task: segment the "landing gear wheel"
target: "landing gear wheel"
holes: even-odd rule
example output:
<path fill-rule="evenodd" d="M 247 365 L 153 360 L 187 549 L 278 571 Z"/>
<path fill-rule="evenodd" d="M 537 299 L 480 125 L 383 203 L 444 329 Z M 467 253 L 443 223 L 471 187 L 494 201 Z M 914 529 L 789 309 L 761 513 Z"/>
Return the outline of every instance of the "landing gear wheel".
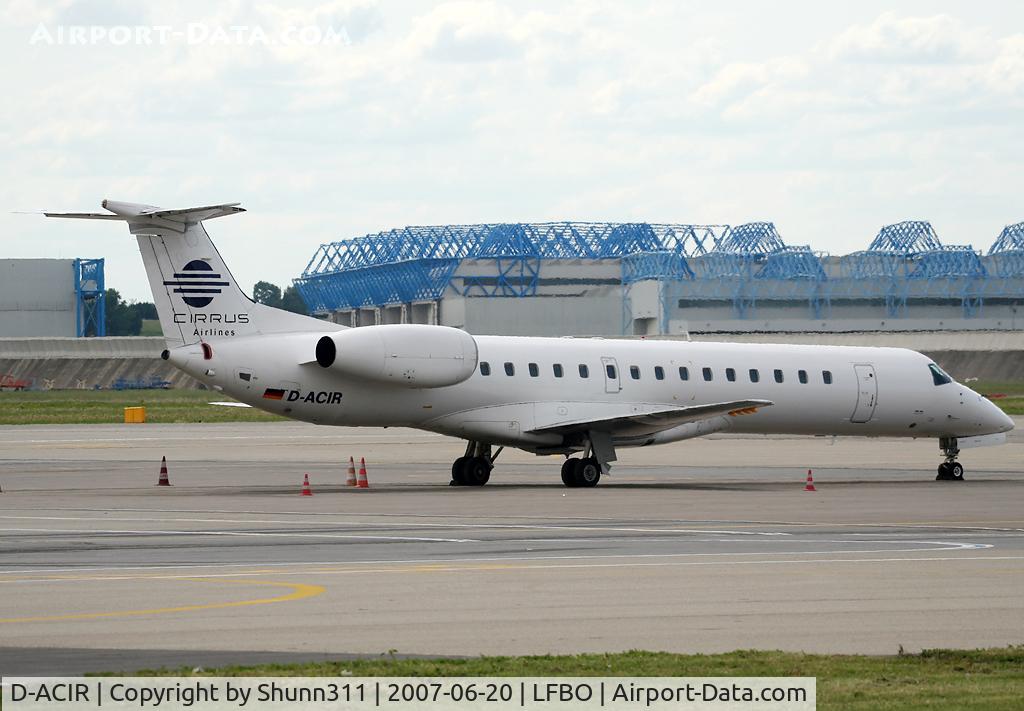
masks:
<path fill-rule="evenodd" d="M 593 487 L 597 485 L 601 477 L 601 467 L 596 458 L 585 458 L 576 461 L 576 465 L 574 471 L 576 486 L 585 487 Z"/>
<path fill-rule="evenodd" d="M 964 468 L 960 462 L 944 462 L 938 466 L 938 472 L 936 480 L 953 481 L 964 481 Z"/>
<path fill-rule="evenodd" d="M 568 487 L 574 487 L 578 486 L 575 476 L 575 465 L 578 460 L 574 459 L 566 459 L 563 463 L 561 469 L 561 477 L 564 485 Z"/>
<path fill-rule="evenodd" d="M 457 458 L 453 463 L 452 468 L 452 479 L 450 483 L 451 486 L 460 486 L 467 485 L 465 475 L 466 465 L 470 458 L 465 456 Z"/>
<path fill-rule="evenodd" d="M 485 457 L 471 457 L 464 465 L 462 469 L 463 481 L 463 485 L 472 486 L 483 486 L 488 482 L 491 470 L 491 464 Z"/>

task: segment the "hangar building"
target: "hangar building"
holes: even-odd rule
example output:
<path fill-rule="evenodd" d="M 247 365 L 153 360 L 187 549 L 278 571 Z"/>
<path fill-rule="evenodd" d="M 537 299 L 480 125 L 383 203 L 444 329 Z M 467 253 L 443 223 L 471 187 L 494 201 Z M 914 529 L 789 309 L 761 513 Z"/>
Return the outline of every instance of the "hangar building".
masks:
<path fill-rule="evenodd" d="M 566 335 L 664 335 L 694 332 L 812 332 L 950 330 L 1016 330 L 1024 327 L 1024 222 L 1005 227 L 985 254 L 968 245 L 943 245 L 929 222 L 909 221 L 884 226 L 866 249 L 840 257 L 785 243 L 773 223 L 755 222 L 736 226 L 632 223 L 526 223 L 408 227 L 321 245 L 295 283 L 311 312 L 348 326 L 387 323 L 435 323 L 460 327 L 477 334 Z"/>
<path fill-rule="evenodd" d="M 103 259 L 0 259 L 0 337 L 65 337 L 105 335 L 104 282 Z"/>

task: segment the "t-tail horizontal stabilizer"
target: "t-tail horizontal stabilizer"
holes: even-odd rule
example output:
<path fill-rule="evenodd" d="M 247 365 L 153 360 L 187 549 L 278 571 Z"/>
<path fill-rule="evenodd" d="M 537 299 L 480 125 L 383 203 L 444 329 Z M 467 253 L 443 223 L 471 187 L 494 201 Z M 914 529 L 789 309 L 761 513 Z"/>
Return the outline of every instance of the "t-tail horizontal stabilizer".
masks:
<path fill-rule="evenodd" d="M 108 200 L 104 199 L 101 206 L 113 214 L 99 213 L 67 213 L 43 212 L 48 217 L 80 219 L 117 220 L 127 222 L 133 234 L 143 234 L 149 231 L 169 230 L 178 233 L 184 233 L 187 225 L 218 217 L 235 214 L 246 211 L 236 203 L 232 203 L 166 210 L 155 206 Z"/>

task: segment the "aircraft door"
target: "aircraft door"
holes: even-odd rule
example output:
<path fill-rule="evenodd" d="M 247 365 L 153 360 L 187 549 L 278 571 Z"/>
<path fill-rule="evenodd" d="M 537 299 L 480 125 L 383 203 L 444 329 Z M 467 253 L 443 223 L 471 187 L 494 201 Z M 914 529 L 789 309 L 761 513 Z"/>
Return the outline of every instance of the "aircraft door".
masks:
<path fill-rule="evenodd" d="M 621 384 L 620 375 L 616 359 L 611 357 L 603 357 L 601 358 L 605 379 L 605 393 L 618 393 L 621 389 Z"/>
<path fill-rule="evenodd" d="M 854 366 L 857 382 L 857 400 L 854 412 L 851 417 L 851 423 L 867 423 L 873 415 L 877 402 L 877 382 L 873 365 L 869 364 L 856 364 Z"/>

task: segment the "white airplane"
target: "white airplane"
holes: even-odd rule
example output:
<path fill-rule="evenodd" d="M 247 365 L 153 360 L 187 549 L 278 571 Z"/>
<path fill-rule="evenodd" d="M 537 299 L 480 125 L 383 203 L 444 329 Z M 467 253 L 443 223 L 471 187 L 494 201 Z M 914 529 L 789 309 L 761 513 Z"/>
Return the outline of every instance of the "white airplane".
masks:
<path fill-rule="evenodd" d="M 412 427 L 468 440 L 465 454 L 452 464 L 452 484 L 479 486 L 487 482 L 497 456 L 506 445 L 538 454 L 565 454 L 560 476 L 567 487 L 591 487 L 608 471 L 617 449 L 673 442 L 718 432 L 845 436 L 938 437 L 943 458 L 937 479 L 963 479 L 958 440 L 969 436 L 997 444 L 1015 424 L 990 401 L 950 377 L 924 355 L 907 349 L 574 338 L 475 336 L 451 327 L 403 324 L 349 328 L 255 303 L 239 288 L 203 227 L 203 221 L 244 211 L 235 203 L 174 210 L 103 200 L 107 213 L 44 213 L 50 217 L 125 221 L 138 241 L 167 344 L 162 357 L 207 386 L 254 407 L 299 420 L 326 425 Z"/>

